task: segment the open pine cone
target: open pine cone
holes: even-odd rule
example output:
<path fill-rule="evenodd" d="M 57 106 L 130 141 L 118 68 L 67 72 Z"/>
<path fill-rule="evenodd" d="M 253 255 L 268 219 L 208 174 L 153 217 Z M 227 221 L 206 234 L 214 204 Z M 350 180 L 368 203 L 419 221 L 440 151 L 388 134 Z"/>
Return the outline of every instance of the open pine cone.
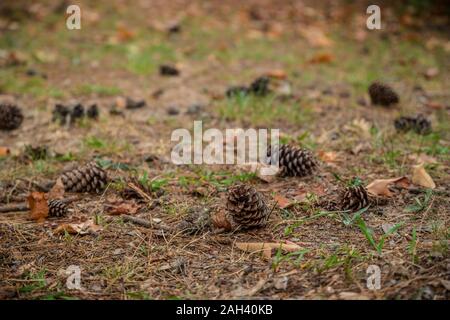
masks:
<path fill-rule="evenodd" d="M 346 188 L 342 195 L 340 203 L 341 203 L 341 209 L 344 210 L 357 211 L 368 206 L 370 202 L 369 196 L 367 191 L 364 186 L 360 185 L 361 186 L 354 186 Z"/>
<path fill-rule="evenodd" d="M 412 117 L 405 116 L 397 118 L 394 122 L 394 125 L 397 131 L 402 132 L 406 132 L 412 130 L 418 134 L 422 134 L 423 135 L 427 134 L 431 132 L 431 122 L 422 115 L 420 113 L 418 116 Z"/>
<path fill-rule="evenodd" d="M 60 200 L 56 199 L 54 199 L 48 201 L 49 212 L 49 216 L 52 217 L 61 217 L 66 215 L 68 211 L 68 208 L 66 204 Z"/>
<path fill-rule="evenodd" d="M 86 165 L 64 173 L 60 176 L 64 185 L 65 191 L 70 192 L 93 192 L 100 193 L 104 189 L 106 185 L 108 180 L 106 172 L 101 168 L 94 162 L 91 162 Z"/>
<path fill-rule="evenodd" d="M 368 90 L 372 103 L 376 105 L 389 106 L 393 104 L 395 104 L 399 102 L 399 97 L 397 93 L 389 86 L 385 84 L 383 84 L 379 82 L 375 82 L 370 85 Z"/>
<path fill-rule="evenodd" d="M 298 148 L 294 146 L 286 145 L 281 145 L 278 150 L 279 160 L 279 176 L 296 176 L 301 177 L 306 176 L 311 174 L 315 171 L 318 166 L 318 162 L 310 151 L 306 149 Z M 268 152 L 269 163 L 270 165 L 270 157 L 272 156 L 270 148 Z"/>
<path fill-rule="evenodd" d="M 248 228 L 260 227 L 265 225 L 269 217 L 270 212 L 261 194 L 251 186 L 242 184 L 233 187 L 229 190 L 227 202 L 227 210 L 233 224 L 245 229 Z"/>
<path fill-rule="evenodd" d="M 2 104 L 4 103 L 0 104 L 0 130 L 10 131 L 19 128 L 23 121 L 24 117 L 20 108 L 19 109 L 16 105 L 10 104 Z"/>

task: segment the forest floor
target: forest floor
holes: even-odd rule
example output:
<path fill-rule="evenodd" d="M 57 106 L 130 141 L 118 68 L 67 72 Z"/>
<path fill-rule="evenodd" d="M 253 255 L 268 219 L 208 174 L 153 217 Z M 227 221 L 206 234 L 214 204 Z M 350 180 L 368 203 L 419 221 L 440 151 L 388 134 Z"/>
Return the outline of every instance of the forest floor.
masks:
<path fill-rule="evenodd" d="M 329 2 L 251 1 L 143 1 L 81 1 L 82 30 L 67 30 L 63 8 L 35 4 L 13 22 L 8 16 L 0 16 L 0 100 L 17 102 L 26 117 L 20 129 L 0 133 L 0 145 L 11 152 L 0 157 L 0 206 L 26 201 L 28 194 L 67 170 L 94 159 L 106 170 L 112 181 L 101 195 L 82 194 L 70 205 L 71 213 L 65 217 L 35 222 L 26 211 L 0 213 L 0 299 L 440 299 L 450 299 L 450 274 L 449 67 L 450 41 L 445 24 L 443 29 L 439 19 L 421 19 L 406 11 L 400 14 L 389 8 L 382 9 L 383 30 L 367 30 L 365 7 L 338 1 Z M 321 162 L 320 170 L 307 178 L 276 178 L 269 183 L 237 166 L 175 165 L 170 162 L 171 132 L 179 127 L 192 130 L 194 120 L 202 120 L 205 128 L 280 128 L 282 142 L 310 148 Z M 261 192 L 274 210 L 265 229 L 219 233 L 213 229 L 190 235 L 177 230 L 178 223 L 194 212 L 215 212 L 225 205 L 227 189 L 239 181 L 251 184 Z M 361 219 L 341 211 L 325 211 L 316 204 L 334 196 L 344 187 L 355 182 L 367 185 L 377 179 L 387 179 L 407 176 L 409 186 L 391 188 L 392 196 L 361 213 Z M 84 119 L 69 127 L 52 122 L 52 111 L 56 103 L 66 104 L 76 100 L 86 106 L 96 102 L 101 112 L 98 120 Z M 272 75 L 275 92 L 263 97 L 226 97 L 224 93 L 231 85 L 247 85 L 262 75 Z M 389 108 L 372 105 L 366 89 L 376 79 L 390 84 L 400 96 L 400 103 Z M 426 135 L 396 132 L 393 122 L 396 117 L 421 113 L 431 120 L 433 131 Z M 151 199 L 141 201 L 122 199 L 121 192 L 128 177 L 139 176 L 152 190 Z M 238 249 L 245 242 L 296 244 L 298 251 L 274 250 L 270 256 Z M 413 181 L 414 166 L 421 162 L 437 187 L 430 190 Z M 66 288 L 67 268 L 72 265 L 81 267 L 81 290 Z M 93 222 L 95 231 L 57 234 L 58 225 Z M 149 221 L 149 227 L 125 221 L 123 216 L 110 214 L 111 205 L 126 208 L 126 213 Z M 369 265 L 380 267 L 380 289 L 370 291 L 366 285 Z M 147 106 L 134 110 L 124 108 L 124 98 L 144 99 Z M 161 64 L 174 65 L 181 73 L 177 76 L 161 76 L 158 69 Z M 30 154 L 27 145 L 48 147 L 44 154 Z"/>

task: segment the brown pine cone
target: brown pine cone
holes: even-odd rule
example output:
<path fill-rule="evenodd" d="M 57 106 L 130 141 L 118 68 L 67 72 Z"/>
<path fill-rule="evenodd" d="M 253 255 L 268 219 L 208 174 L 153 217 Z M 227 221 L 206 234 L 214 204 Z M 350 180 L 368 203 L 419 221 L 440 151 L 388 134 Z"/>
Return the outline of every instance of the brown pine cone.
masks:
<path fill-rule="evenodd" d="M 91 162 L 86 165 L 64 173 L 61 176 L 62 181 L 67 192 L 93 192 L 98 193 L 102 192 L 106 185 L 108 180 L 106 172 L 101 168 L 94 162 Z"/>
<path fill-rule="evenodd" d="M 318 166 L 318 162 L 310 151 L 306 149 L 298 148 L 294 146 L 286 145 L 281 145 L 278 150 L 279 160 L 279 176 L 296 176 L 301 177 L 306 176 L 311 174 L 315 171 Z M 268 157 L 270 158 L 272 153 L 270 148 L 268 152 Z M 268 162 L 271 163 L 271 158 Z"/>
<path fill-rule="evenodd" d="M 0 130 L 10 131 L 19 128 L 23 121 L 24 117 L 20 108 L 15 105 L 11 104 L 6 104 L 0 103 Z"/>
<path fill-rule="evenodd" d="M 48 201 L 49 212 L 49 216 L 52 217 L 59 217 L 64 216 L 67 214 L 68 210 L 68 208 L 66 204 L 60 200 L 56 199 L 54 199 Z"/>
<path fill-rule="evenodd" d="M 368 206 L 370 202 L 368 193 L 364 186 L 360 185 L 361 186 L 354 186 L 346 188 L 342 195 L 341 200 L 341 209 L 344 210 L 357 211 Z"/>
<path fill-rule="evenodd" d="M 233 187 L 229 190 L 227 202 L 227 209 L 233 223 L 240 227 L 245 229 L 247 228 L 260 227 L 266 225 L 270 212 L 261 194 L 251 186 L 242 184 Z"/>
<path fill-rule="evenodd" d="M 370 85 L 368 90 L 372 103 L 372 104 L 385 106 L 389 106 L 393 104 L 395 104 L 399 102 L 399 97 L 397 93 L 389 86 L 385 84 L 383 84 L 379 82 L 375 82 Z"/>

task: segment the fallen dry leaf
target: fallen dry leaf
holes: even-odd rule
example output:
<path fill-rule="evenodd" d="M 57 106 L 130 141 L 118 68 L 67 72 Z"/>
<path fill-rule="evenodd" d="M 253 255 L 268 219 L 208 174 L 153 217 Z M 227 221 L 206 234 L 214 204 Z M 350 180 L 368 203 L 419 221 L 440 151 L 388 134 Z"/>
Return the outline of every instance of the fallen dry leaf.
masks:
<path fill-rule="evenodd" d="M 337 159 L 338 155 L 336 152 L 332 151 L 326 151 L 320 150 L 318 153 L 320 160 L 326 163 L 332 163 L 337 162 Z"/>
<path fill-rule="evenodd" d="M 139 208 L 139 206 L 135 203 L 131 201 L 127 201 L 129 202 L 121 202 L 109 203 L 105 205 L 108 214 L 113 215 L 120 215 L 124 214 L 131 215 L 135 214 Z"/>
<path fill-rule="evenodd" d="M 286 79 L 287 77 L 287 75 L 285 71 L 281 69 L 273 69 L 275 70 L 271 70 L 266 73 L 267 76 L 272 78 L 281 79 Z"/>
<path fill-rule="evenodd" d="M 232 228 L 231 222 L 229 220 L 225 211 L 219 211 L 211 216 L 211 221 L 214 226 L 219 229 L 223 229 L 227 231 L 230 231 Z"/>
<path fill-rule="evenodd" d="M 9 155 L 10 154 L 10 150 L 9 148 L 0 146 L 0 157 Z"/>
<path fill-rule="evenodd" d="M 436 77 L 439 73 L 439 69 L 434 67 L 433 67 L 426 69 L 426 71 L 424 72 L 424 76 L 428 79 L 430 79 Z"/>
<path fill-rule="evenodd" d="M 309 63 L 314 64 L 330 63 L 334 60 L 334 56 L 332 54 L 326 53 L 321 53 L 313 56 L 309 61 Z"/>
<path fill-rule="evenodd" d="M 405 177 L 398 177 L 400 178 L 386 179 L 379 179 L 375 180 L 366 187 L 369 193 L 373 195 L 380 196 L 385 196 L 390 197 L 394 194 L 389 190 L 389 186 L 393 184 L 396 185 L 400 186 L 403 188 L 408 188 L 410 184 L 409 178 Z"/>
<path fill-rule="evenodd" d="M 446 107 L 442 104 L 437 102 L 434 102 L 430 101 L 430 102 L 425 103 L 426 107 L 436 110 L 439 110 L 444 108 Z"/>
<path fill-rule="evenodd" d="M 62 199 L 64 195 L 65 191 L 64 185 L 61 178 L 58 178 L 55 184 L 52 188 L 48 193 L 48 199 Z"/>
<path fill-rule="evenodd" d="M 83 235 L 91 233 L 95 233 L 101 230 L 102 229 L 100 225 L 95 224 L 93 220 L 88 220 L 88 221 L 80 223 L 72 223 L 62 224 L 57 227 L 54 231 L 54 234 L 65 234 L 66 232 L 69 234 L 76 234 Z"/>
<path fill-rule="evenodd" d="M 413 166 L 413 171 L 412 182 L 417 185 L 432 189 L 436 188 L 436 185 L 431 177 L 426 171 L 424 167 L 424 163 L 415 166 Z"/>
<path fill-rule="evenodd" d="M 237 242 L 236 247 L 241 250 L 249 253 L 262 252 L 264 258 L 270 259 L 272 254 L 272 249 L 280 249 L 287 252 L 293 252 L 297 251 L 302 248 L 296 244 L 292 243 L 260 242 Z"/>
<path fill-rule="evenodd" d="M 274 199 L 277 203 L 279 208 L 284 209 L 289 207 L 295 204 L 296 203 L 280 195 L 276 195 L 275 194 Z"/>
<path fill-rule="evenodd" d="M 357 155 L 361 152 L 364 151 L 368 151 L 372 148 L 370 143 L 366 141 L 367 142 L 363 142 L 359 143 L 351 149 L 352 154 Z"/>
<path fill-rule="evenodd" d="M 319 27 L 311 26 L 312 27 L 304 28 L 300 29 L 300 31 L 301 35 L 305 38 L 310 45 L 314 47 L 329 47 L 333 45 L 333 43 Z"/>
<path fill-rule="evenodd" d="M 422 164 L 420 163 L 429 164 L 433 164 L 438 162 L 437 159 L 433 157 L 422 153 L 423 154 L 412 154 L 407 157 L 410 159 L 416 161 L 417 164 Z"/>
<path fill-rule="evenodd" d="M 130 40 L 134 38 L 135 37 L 135 33 L 124 26 L 119 26 L 117 29 L 116 34 L 116 38 L 118 42 L 125 42 Z"/>
<path fill-rule="evenodd" d="M 367 139 L 371 137 L 370 131 L 371 127 L 371 124 L 364 119 L 360 118 L 362 119 L 357 119 L 353 120 L 350 127 L 346 127 L 355 130 L 356 128 L 357 133 L 359 133 L 363 135 L 363 137 Z"/>
<path fill-rule="evenodd" d="M 35 220 L 40 221 L 44 220 L 48 215 L 49 208 L 48 207 L 48 202 L 47 204 L 48 199 L 47 194 L 40 192 L 32 192 L 27 198 L 28 203 L 30 210 L 30 215 L 31 219 Z"/>

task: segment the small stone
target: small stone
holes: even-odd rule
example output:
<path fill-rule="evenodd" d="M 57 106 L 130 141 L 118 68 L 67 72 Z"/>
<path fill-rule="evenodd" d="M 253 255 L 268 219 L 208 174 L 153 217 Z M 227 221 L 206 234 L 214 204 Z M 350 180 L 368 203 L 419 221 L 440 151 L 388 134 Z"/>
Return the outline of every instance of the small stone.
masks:
<path fill-rule="evenodd" d="M 125 251 L 123 249 L 119 248 L 117 250 L 116 248 L 113 252 L 114 255 L 120 255 Z"/>
<path fill-rule="evenodd" d="M 126 109 L 130 109 L 132 110 L 142 108 L 146 106 L 146 101 L 144 100 L 134 100 L 130 98 L 126 98 L 126 106 L 125 104 Z"/>
<path fill-rule="evenodd" d="M 195 104 L 190 106 L 189 107 L 186 112 L 186 114 L 191 115 L 195 115 L 201 112 L 203 108 L 203 106 L 199 104 Z"/>
<path fill-rule="evenodd" d="M 176 67 L 168 65 L 161 65 L 160 68 L 160 75 L 165 76 L 178 76 L 180 73 L 178 69 Z"/>
<path fill-rule="evenodd" d="M 172 106 L 167 109 L 167 113 L 170 115 L 178 115 L 180 112 L 178 108 L 174 106 Z"/>
<path fill-rule="evenodd" d="M 282 276 L 284 277 L 275 278 L 274 281 L 274 287 L 279 290 L 286 290 L 288 285 L 288 280 L 289 280 L 287 276 Z"/>

